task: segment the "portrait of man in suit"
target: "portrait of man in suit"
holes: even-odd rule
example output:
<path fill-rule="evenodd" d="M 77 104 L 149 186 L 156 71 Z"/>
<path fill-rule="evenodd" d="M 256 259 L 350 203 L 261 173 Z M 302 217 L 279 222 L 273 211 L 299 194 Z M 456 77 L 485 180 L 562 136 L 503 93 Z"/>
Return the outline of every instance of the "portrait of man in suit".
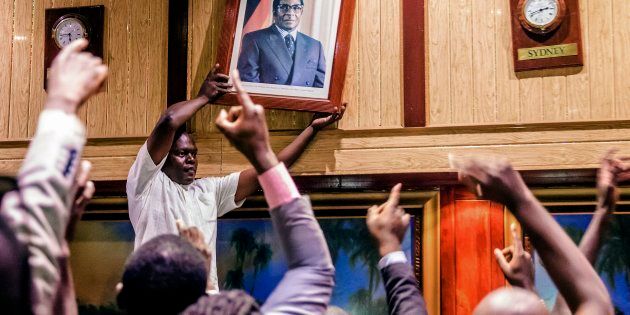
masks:
<path fill-rule="evenodd" d="M 326 59 L 324 49 L 321 42 L 297 30 L 305 10 L 304 0 L 273 0 L 272 9 L 272 24 L 268 27 L 247 33 L 243 37 L 237 64 L 243 82 L 261 83 L 316 88 L 323 88 L 326 76 Z"/>

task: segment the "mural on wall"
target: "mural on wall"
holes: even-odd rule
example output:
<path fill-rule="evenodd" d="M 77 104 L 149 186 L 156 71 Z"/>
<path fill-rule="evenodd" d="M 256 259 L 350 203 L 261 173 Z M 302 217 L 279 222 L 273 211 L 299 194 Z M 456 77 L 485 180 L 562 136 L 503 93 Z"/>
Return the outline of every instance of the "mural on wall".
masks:
<path fill-rule="evenodd" d="M 610 234 L 604 241 L 595 267 L 607 288 L 614 304 L 616 314 L 630 314 L 630 214 L 615 214 L 609 229 Z M 592 218 L 592 214 L 558 214 L 553 216 L 577 245 L 581 239 Z M 536 288 L 542 298 L 549 309 L 553 308 L 557 294 L 557 290 L 543 266 L 539 256 L 535 255 Z"/>
<path fill-rule="evenodd" d="M 133 249 L 134 233 L 131 224 L 127 221 L 83 221 L 78 225 L 75 240 L 71 245 L 72 254 L 71 259 L 80 314 L 119 314 L 116 304 L 115 286 L 121 277 L 125 260 Z M 363 217 L 354 218 L 321 218 L 319 222 L 327 240 L 336 271 L 335 280 L 336 284 L 331 301 L 331 310 L 344 311 L 351 314 L 387 314 L 385 294 L 377 264 L 380 257 L 372 242 Z M 269 219 L 240 219 L 238 220 L 219 220 L 217 238 L 217 258 L 219 282 L 222 289 L 242 289 L 250 293 L 262 305 L 287 270 L 286 261 Z M 413 231 L 410 227 L 403 241 L 403 250 L 411 262 Z"/>

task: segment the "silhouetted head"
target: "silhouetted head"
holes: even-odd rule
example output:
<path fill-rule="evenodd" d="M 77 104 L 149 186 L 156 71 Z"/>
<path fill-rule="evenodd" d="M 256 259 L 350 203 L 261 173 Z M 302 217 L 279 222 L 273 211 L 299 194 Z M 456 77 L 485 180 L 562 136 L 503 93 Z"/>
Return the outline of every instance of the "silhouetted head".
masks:
<path fill-rule="evenodd" d="M 514 287 L 512 288 L 503 288 L 495 290 L 484 297 L 484 298 L 477 306 L 474 311 L 474 315 L 535 315 L 548 314 L 546 307 L 538 296 L 532 292 L 520 288 Z"/>
<path fill-rule="evenodd" d="M 304 0 L 273 0 L 273 20 L 275 25 L 282 29 L 290 32 L 296 29 L 299 25 L 302 16 L 304 4 Z"/>
<path fill-rule="evenodd" d="M 208 273 L 204 259 L 200 252 L 184 239 L 176 235 L 161 235 L 144 244 L 132 254 L 126 263 L 122 281 L 122 287 L 117 297 L 117 301 L 120 308 L 125 310 L 130 314 L 178 314 L 192 304 L 205 293 L 206 284 Z"/>
<path fill-rule="evenodd" d="M 188 185 L 192 183 L 195 179 L 198 161 L 197 160 L 197 147 L 192 136 L 186 132 L 185 128 L 180 128 L 176 133 L 166 161 L 161 170 L 173 181 L 179 184 Z"/>

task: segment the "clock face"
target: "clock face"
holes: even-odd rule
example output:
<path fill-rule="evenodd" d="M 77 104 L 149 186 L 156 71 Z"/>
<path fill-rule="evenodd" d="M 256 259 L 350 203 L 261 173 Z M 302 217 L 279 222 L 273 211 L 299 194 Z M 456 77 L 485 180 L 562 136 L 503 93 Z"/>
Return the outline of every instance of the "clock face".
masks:
<path fill-rule="evenodd" d="M 523 8 L 523 13 L 525 18 L 531 25 L 542 29 L 551 24 L 558 16 L 560 11 L 559 8 L 559 0 L 527 0 Z"/>
<path fill-rule="evenodd" d="M 83 38 L 87 38 L 88 36 L 85 25 L 80 19 L 73 17 L 68 17 L 63 19 L 59 22 L 55 28 L 53 33 L 56 43 L 59 48 L 64 48 L 72 42 L 78 39 Z"/>

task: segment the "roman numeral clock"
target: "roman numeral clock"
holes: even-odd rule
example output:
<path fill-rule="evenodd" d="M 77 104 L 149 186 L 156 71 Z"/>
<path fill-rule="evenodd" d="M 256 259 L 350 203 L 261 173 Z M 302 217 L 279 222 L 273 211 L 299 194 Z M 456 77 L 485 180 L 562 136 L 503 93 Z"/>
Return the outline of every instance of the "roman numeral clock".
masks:
<path fill-rule="evenodd" d="M 510 0 L 512 23 L 512 38 L 513 44 L 514 66 L 516 72 L 554 68 L 583 66 L 583 58 L 579 9 L 579 0 Z"/>

